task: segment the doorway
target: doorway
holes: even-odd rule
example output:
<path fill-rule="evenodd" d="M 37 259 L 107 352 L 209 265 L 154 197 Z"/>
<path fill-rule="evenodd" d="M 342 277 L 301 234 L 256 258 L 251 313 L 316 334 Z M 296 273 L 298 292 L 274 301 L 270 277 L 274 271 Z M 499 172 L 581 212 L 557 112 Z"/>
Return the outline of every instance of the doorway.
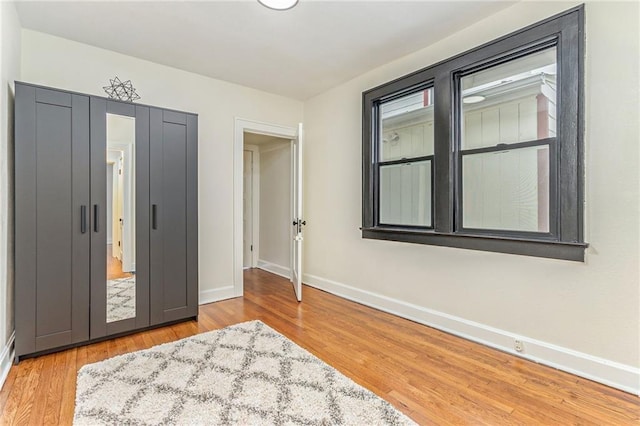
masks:
<path fill-rule="evenodd" d="M 292 263 L 294 259 L 300 259 L 301 244 L 294 244 L 294 240 L 301 242 L 301 233 L 291 224 L 295 221 L 293 189 L 300 187 L 293 184 L 297 181 L 294 174 L 300 167 L 294 167 L 298 157 L 293 154 L 299 144 L 298 139 L 299 129 L 257 122 L 236 118 L 234 146 L 234 296 L 239 297 L 244 294 L 243 277 L 243 268 L 259 267 L 289 278 L 294 283 L 293 276 L 299 277 L 301 273 L 294 273 L 297 263 Z M 295 287 L 297 299 L 301 300 L 300 283 Z M 293 255 L 297 249 L 298 256 Z"/>
<path fill-rule="evenodd" d="M 291 140 L 277 137 L 244 132 L 243 205 L 243 269 L 257 267 L 287 278 L 291 276 L 291 242 L 292 236 L 291 197 Z"/>

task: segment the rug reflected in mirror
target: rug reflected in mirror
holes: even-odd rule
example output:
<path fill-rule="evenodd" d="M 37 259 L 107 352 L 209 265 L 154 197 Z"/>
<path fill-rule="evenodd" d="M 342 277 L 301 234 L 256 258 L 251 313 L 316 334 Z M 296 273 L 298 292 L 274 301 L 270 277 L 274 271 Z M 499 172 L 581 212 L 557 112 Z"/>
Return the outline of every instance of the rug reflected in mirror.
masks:
<path fill-rule="evenodd" d="M 107 315 L 106 320 L 108 323 L 136 317 L 135 296 L 135 284 L 136 280 L 135 275 L 128 277 L 115 279 L 107 281 Z"/>
<path fill-rule="evenodd" d="M 128 424 L 227 425 L 271 424 L 292 425 L 411 425 L 416 424 L 384 400 L 360 386 L 305 350 L 259 321 L 251 321 L 120 356 L 82 367 L 78 374 L 74 425 Z"/>

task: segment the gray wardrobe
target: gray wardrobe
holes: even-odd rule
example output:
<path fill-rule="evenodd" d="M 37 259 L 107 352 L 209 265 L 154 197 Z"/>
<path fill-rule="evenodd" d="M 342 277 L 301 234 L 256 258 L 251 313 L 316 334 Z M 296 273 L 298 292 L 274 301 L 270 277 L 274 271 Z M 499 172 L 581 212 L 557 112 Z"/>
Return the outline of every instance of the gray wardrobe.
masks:
<path fill-rule="evenodd" d="M 158 325 L 197 317 L 198 302 L 197 263 L 197 115 L 16 82 L 15 87 L 15 290 L 16 363 L 21 357 L 60 349 Z"/>

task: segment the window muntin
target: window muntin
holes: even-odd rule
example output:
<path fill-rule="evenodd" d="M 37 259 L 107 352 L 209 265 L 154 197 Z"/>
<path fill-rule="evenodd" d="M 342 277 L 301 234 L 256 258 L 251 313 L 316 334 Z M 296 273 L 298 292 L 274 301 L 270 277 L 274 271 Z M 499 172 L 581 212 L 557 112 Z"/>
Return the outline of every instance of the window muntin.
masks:
<path fill-rule="evenodd" d="M 423 87 L 418 90 L 378 103 L 378 114 L 380 121 L 380 129 L 377 146 L 378 168 L 378 223 L 382 225 L 395 225 L 432 228 L 432 183 L 434 143 L 434 100 L 433 87 Z"/>
<path fill-rule="evenodd" d="M 551 156 L 555 156 L 557 88 L 557 48 L 552 46 L 532 49 L 514 59 L 472 72 L 461 71 L 458 75 L 458 104 L 460 108 L 460 172 L 458 176 L 461 194 L 457 201 L 461 212 L 462 230 L 482 230 L 548 234 L 553 232 L 552 212 L 555 208 L 555 201 L 549 194 L 556 185 L 555 175 L 550 168 Z"/>

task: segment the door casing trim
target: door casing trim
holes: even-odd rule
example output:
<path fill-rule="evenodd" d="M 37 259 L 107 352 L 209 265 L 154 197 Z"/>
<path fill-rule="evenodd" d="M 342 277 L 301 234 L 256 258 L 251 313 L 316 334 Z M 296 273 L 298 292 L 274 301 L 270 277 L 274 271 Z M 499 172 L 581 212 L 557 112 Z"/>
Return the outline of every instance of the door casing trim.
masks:
<path fill-rule="evenodd" d="M 294 139 L 297 135 L 297 129 L 294 127 L 285 126 L 235 117 L 234 134 L 233 167 L 233 173 L 234 175 L 233 184 L 233 279 L 234 297 L 242 297 L 244 292 L 243 273 L 243 169 L 244 131 L 248 132 L 287 139 Z"/>

